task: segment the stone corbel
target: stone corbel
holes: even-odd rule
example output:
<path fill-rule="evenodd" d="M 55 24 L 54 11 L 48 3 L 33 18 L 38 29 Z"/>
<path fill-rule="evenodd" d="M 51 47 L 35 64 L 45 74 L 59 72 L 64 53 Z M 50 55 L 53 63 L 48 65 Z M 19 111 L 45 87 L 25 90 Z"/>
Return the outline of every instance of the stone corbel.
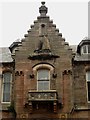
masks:
<path fill-rule="evenodd" d="M 68 73 L 67 69 L 66 71 L 65 69 L 63 72 L 63 75 L 67 75 Z"/>
<path fill-rule="evenodd" d="M 16 71 L 15 74 L 15 76 L 19 76 L 19 71 Z"/>
<path fill-rule="evenodd" d="M 30 74 L 30 77 L 31 79 L 34 78 L 34 74 Z"/>
<path fill-rule="evenodd" d="M 24 76 L 24 75 L 23 71 L 20 71 L 20 76 Z"/>
<path fill-rule="evenodd" d="M 70 70 L 64 70 L 63 73 L 63 75 L 72 75 L 72 71 Z"/>
<path fill-rule="evenodd" d="M 52 78 L 57 78 L 57 74 L 55 73 L 54 72 L 52 76 L 54 77 Z"/>
<path fill-rule="evenodd" d="M 70 70 L 68 70 L 68 74 L 72 75 L 72 71 Z"/>
<path fill-rule="evenodd" d="M 15 74 L 15 76 L 24 76 L 24 75 L 23 71 L 16 71 Z"/>

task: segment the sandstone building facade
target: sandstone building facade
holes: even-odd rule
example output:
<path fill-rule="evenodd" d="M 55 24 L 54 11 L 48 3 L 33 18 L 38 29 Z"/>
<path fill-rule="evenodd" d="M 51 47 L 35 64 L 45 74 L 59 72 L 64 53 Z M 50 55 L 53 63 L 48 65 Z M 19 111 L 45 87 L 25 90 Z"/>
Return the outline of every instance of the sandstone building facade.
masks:
<path fill-rule="evenodd" d="M 88 38 L 83 39 L 77 46 L 70 46 L 65 40 L 62 35 L 56 27 L 52 20 L 47 15 L 48 9 L 45 5 L 45 2 L 41 2 L 43 3 L 39 9 L 40 16 L 38 16 L 34 23 L 28 31 L 28 34 L 25 34 L 25 38 L 20 41 L 16 41 L 11 44 L 9 48 L 0 48 L 0 105 L 0 115 L 2 119 L 7 118 L 20 118 L 38 119 L 49 119 L 53 120 L 57 118 L 90 118 L 90 39 Z"/>

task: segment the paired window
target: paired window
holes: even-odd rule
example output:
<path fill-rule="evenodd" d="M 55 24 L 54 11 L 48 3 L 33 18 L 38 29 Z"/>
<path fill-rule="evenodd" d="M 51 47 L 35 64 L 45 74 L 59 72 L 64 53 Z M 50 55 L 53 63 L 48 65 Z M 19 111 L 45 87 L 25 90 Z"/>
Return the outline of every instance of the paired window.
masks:
<path fill-rule="evenodd" d="M 50 76 L 49 78 L 50 74 L 49 76 L 50 72 L 48 69 L 39 69 L 37 72 L 37 89 L 40 90 L 49 90 L 50 88 Z"/>
<path fill-rule="evenodd" d="M 87 86 L 87 91 L 88 97 L 88 101 L 90 101 L 90 71 L 87 71 L 86 74 Z"/>
<path fill-rule="evenodd" d="M 11 72 L 5 72 L 3 75 L 3 84 L 2 89 L 3 87 L 2 94 L 2 102 L 10 102 L 10 93 L 11 89 L 10 91 L 11 87 Z"/>
<path fill-rule="evenodd" d="M 81 53 L 84 54 L 89 54 L 90 52 L 90 45 L 83 45 L 81 49 Z"/>

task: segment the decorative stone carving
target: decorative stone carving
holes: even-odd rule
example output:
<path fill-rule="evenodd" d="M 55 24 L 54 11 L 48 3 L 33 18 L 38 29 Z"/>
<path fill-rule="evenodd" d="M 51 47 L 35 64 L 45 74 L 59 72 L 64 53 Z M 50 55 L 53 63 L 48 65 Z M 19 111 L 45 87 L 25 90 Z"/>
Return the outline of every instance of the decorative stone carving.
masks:
<path fill-rule="evenodd" d="M 32 101 L 35 100 L 33 101 L 37 100 L 35 101 L 40 100 L 40 101 L 47 100 L 57 100 L 57 92 L 52 90 L 53 91 L 42 91 L 38 92 L 40 91 L 32 92 L 28 92 L 28 101 Z"/>
<path fill-rule="evenodd" d="M 31 79 L 34 78 L 34 74 L 30 74 L 30 77 Z"/>

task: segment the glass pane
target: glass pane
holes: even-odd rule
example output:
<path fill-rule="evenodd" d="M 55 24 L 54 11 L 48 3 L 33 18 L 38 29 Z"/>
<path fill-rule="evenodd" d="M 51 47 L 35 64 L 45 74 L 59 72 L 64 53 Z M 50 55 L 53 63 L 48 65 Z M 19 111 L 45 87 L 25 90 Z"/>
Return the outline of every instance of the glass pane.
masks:
<path fill-rule="evenodd" d="M 38 81 L 38 90 L 49 90 L 49 81 Z"/>
<path fill-rule="evenodd" d="M 87 45 L 83 46 L 83 53 L 87 53 L 87 46 L 85 46 Z"/>
<path fill-rule="evenodd" d="M 44 90 L 49 90 L 49 81 L 44 81 Z"/>
<path fill-rule="evenodd" d="M 3 93 L 3 102 L 10 102 L 10 93 Z"/>
<path fill-rule="evenodd" d="M 8 82 L 6 83 L 10 82 L 11 78 L 11 73 L 9 72 L 5 73 L 4 74 L 4 81 L 5 83 Z"/>
<path fill-rule="evenodd" d="M 88 82 L 88 101 L 90 101 L 90 82 Z"/>
<path fill-rule="evenodd" d="M 38 81 L 38 90 L 43 90 L 44 89 L 43 82 L 42 81 Z"/>
<path fill-rule="evenodd" d="M 89 70 L 86 74 L 86 80 L 89 81 L 90 81 L 90 72 Z"/>
<path fill-rule="evenodd" d="M 10 92 L 10 85 L 11 84 L 7 83 L 3 85 L 3 92 Z"/>
<path fill-rule="evenodd" d="M 38 80 L 45 80 L 49 79 L 49 70 L 43 69 L 39 70 L 38 71 Z"/>
<path fill-rule="evenodd" d="M 42 69 L 38 70 L 38 90 L 49 90 L 49 70 L 45 69 Z"/>
<path fill-rule="evenodd" d="M 10 72 L 6 72 L 5 74 L 4 72 L 3 79 L 3 102 L 10 102 L 10 87 L 11 73 Z"/>
<path fill-rule="evenodd" d="M 90 53 L 90 45 L 88 45 L 88 53 Z"/>
<path fill-rule="evenodd" d="M 90 93 L 90 82 L 88 82 L 88 90 Z"/>

